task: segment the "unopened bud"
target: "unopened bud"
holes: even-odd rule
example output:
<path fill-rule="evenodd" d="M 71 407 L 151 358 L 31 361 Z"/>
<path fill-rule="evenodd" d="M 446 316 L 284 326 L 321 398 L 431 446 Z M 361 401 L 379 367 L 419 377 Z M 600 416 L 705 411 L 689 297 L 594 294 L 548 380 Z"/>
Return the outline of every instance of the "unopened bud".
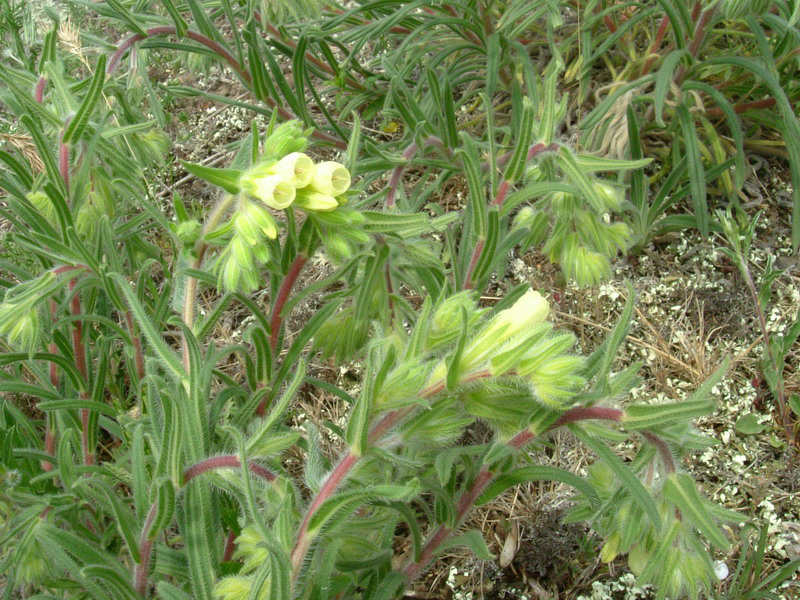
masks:
<path fill-rule="evenodd" d="M 265 155 L 269 157 L 279 158 L 294 152 L 300 152 L 304 151 L 308 143 L 308 135 L 311 130 L 305 130 L 301 127 L 300 122 L 296 120 L 292 120 L 282 124 L 276 128 L 270 136 L 265 140 Z"/>
<path fill-rule="evenodd" d="M 196 220 L 188 220 L 190 221 L 185 221 L 178 224 L 175 229 L 175 235 L 181 243 L 187 246 L 193 245 L 199 238 L 202 232 L 202 225 Z"/>
<path fill-rule="evenodd" d="M 327 194 L 311 190 L 302 190 L 296 197 L 296 204 L 305 210 L 320 211 L 331 211 L 337 208 L 339 205 L 336 198 Z"/>

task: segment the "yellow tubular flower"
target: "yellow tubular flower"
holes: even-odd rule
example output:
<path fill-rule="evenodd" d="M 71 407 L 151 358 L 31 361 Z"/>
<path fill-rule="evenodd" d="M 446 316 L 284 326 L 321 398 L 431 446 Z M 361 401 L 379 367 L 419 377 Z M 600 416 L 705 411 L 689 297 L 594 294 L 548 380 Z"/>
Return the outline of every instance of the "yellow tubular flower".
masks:
<path fill-rule="evenodd" d="M 337 196 L 343 193 L 349 189 L 351 182 L 351 177 L 349 172 L 344 166 L 337 162 L 331 161 L 316 164 L 310 186 L 316 191 L 333 196 Z"/>
<path fill-rule="evenodd" d="M 297 188 L 304 188 L 310 184 L 314 173 L 314 163 L 306 154 L 299 152 L 293 152 L 280 160 L 271 170 L 293 184 Z"/>
<path fill-rule="evenodd" d="M 249 181 L 250 185 L 248 191 L 255 197 L 263 202 L 268 206 L 276 210 L 282 210 L 288 207 L 294 200 L 296 192 L 294 185 L 286 180 L 280 175 L 268 175 L 254 178 Z"/>
<path fill-rule="evenodd" d="M 529 290 L 516 301 L 513 306 L 500 312 L 493 318 L 465 352 L 464 357 L 465 364 L 473 364 L 492 350 L 498 347 L 519 333 L 524 333 L 545 320 L 549 312 L 549 304 L 540 293 L 533 290 Z"/>

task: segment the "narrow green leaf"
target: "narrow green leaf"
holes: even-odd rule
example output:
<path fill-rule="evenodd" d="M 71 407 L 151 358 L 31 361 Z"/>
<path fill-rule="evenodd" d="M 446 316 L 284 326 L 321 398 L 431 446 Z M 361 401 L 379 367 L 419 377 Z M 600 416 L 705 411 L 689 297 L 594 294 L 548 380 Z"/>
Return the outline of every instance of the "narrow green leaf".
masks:
<path fill-rule="evenodd" d="M 602 442 L 593 438 L 577 425 L 571 424 L 567 427 L 585 444 L 591 448 L 611 469 L 620 480 L 635 502 L 640 505 L 650 519 L 657 530 L 661 530 L 661 519 L 655 503 L 650 493 L 626 464 L 610 449 Z"/>
<path fill-rule="evenodd" d="M 234 169 L 225 169 L 208 167 L 198 164 L 185 161 L 180 162 L 188 172 L 217 186 L 220 187 L 230 194 L 238 194 L 241 190 L 239 182 L 242 175 L 242 171 Z"/>
<path fill-rule="evenodd" d="M 672 473 L 664 484 L 662 489 L 665 497 L 672 501 L 676 506 L 703 534 L 710 542 L 722 550 L 727 549 L 730 544 L 719 528 L 714 522 L 696 488 L 694 480 L 686 473 Z"/>
<path fill-rule="evenodd" d="M 709 231 L 709 214 L 707 202 L 706 176 L 696 128 L 692 116 L 684 105 L 677 106 L 677 112 L 683 134 L 690 180 L 690 186 L 693 203 L 694 216 L 698 224 L 698 228 L 703 236 L 707 238 Z"/>
<path fill-rule="evenodd" d="M 592 506 L 596 508 L 600 506 L 601 501 L 593 486 L 584 479 L 566 470 L 554 467 L 537 465 L 517 468 L 510 472 L 500 475 L 488 486 L 475 502 L 476 506 L 480 506 L 489 502 L 506 490 L 522 483 L 533 481 L 557 481 L 571 486 L 586 496 Z"/>

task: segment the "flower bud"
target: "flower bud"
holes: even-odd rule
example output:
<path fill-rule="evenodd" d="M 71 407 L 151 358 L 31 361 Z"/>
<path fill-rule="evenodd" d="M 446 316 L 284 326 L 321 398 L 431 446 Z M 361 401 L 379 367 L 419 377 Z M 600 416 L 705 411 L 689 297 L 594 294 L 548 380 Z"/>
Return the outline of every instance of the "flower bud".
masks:
<path fill-rule="evenodd" d="M 513 306 L 500 312 L 491 319 L 486 327 L 471 344 L 464 354 L 465 365 L 477 366 L 478 360 L 484 357 L 492 350 L 497 348 L 517 334 L 524 333 L 545 320 L 549 312 L 549 304 L 540 293 L 533 290 L 529 290 L 516 301 Z"/>
<path fill-rule="evenodd" d="M 594 189 L 609 210 L 615 210 L 619 209 L 622 200 L 620 192 L 615 186 L 607 182 L 598 180 L 594 182 Z"/>
<path fill-rule="evenodd" d="M 239 213 L 234 220 L 234 224 L 236 232 L 239 238 L 243 239 L 250 246 L 256 245 L 260 239 L 259 230 L 257 226 L 246 213 Z"/>
<path fill-rule="evenodd" d="M 477 309 L 473 295 L 467 291 L 463 291 L 445 299 L 433 312 L 426 346 L 428 350 L 432 350 L 457 339 L 460 335 L 463 322 L 462 311 L 466 311 L 469 326 L 473 325 L 485 311 Z"/>
<path fill-rule="evenodd" d="M 339 204 L 336 198 L 327 194 L 311 190 L 303 190 L 297 196 L 295 201 L 298 206 L 306 210 L 319 211 L 331 211 L 337 208 Z"/>
<path fill-rule="evenodd" d="M 351 176 L 347 169 L 339 163 L 332 161 L 326 161 L 316 165 L 310 186 L 316 191 L 333 196 L 337 196 L 343 193 L 349 189 L 351 182 Z"/>
<path fill-rule="evenodd" d="M 26 195 L 27 199 L 46 220 L 52 222 L 56 221 L 56 213 L 54 205 L 48 196 L 42 192 L 32 192 Z"/>
<path fill-rule="evenodd" d="M 269 555 L 265 542 L 267 541 L 260 533 L 256 527 L 251 525 L 243 528 L 236 540 L 237 549 L 233 556 L 235 559 L 245 559 L 240 572 L 247 573 L 253 570 L 269 559 Z"/>
<path fill-rule="evenodd" d="M 628 567 L 637 577 L 643 572 L 651 554 L 644 548 L 642 544 L 638 544 L 631 549 L 628 554 Z"/>
<path fill-rule="evenodd" d="M 283 177 L 297 188 L 303 188 L 310 184 L 313 175 L 315 166 L 312 160 L 306 155 L 300 152 L 294 152 L 284 157 L 275 165 L 269 170 Z"/>
<path fill-rule="evenodd" d="M 762 15 L 768 10 L 773 0 L 723 0 L 720 4 L 723 16 L 727 19 L 733 19 L 742 18 L 753 15 Z"/>
<path fill-rule="evenodd" d="M 512 230 L 523 228 L 531 229 L 535 221 L 537 212 L 531 206 L 525 206 L 516 215 L 513 222 Z"/>
<path fill-rule="evenodd" d="M 39 335 L 39 319 L 36 307 L 27 303 L 3 302 L 0 306 L 0 335 L 4 335 L 12 346 L 20 347 L 32 354 L 35 350 Z"/>
<path fill-rule="evenodd" d="M 175 229 L 175 234 L 180 242 L 187 246 L 193 245 L 199 238 L 202 232 L 202 225 L 196 220 L 188 220 L 190 221 L 185 221 L 178 224 Z"/>
<path fill-rule="evenodd" d="M 279 175 L 266 175 L 250 177 L 245 177 L 242 181 L 242 186 L 244 190 L 270 207 L 276 210 L 282 210 L 288 207 L 294 200 L 296 191 L 294 186 Z"/>
<path fill-rule="evenodd" d="M 266 140 L 264 145 L 265 153 L 268 157 L 272 157 L 279 158 L 294 152 L 302 152 L 306 147 L 308 143 L 308 135 L 311 131 L 302 129 L 300 122 L 296 120 L 292 120 L 278 126 Z"/>
<path fill-rule="evenodd" d="M 262 207 L 252 203 L 248 203 L 245 209 L 245 214 L 265 236 L 271 239 L 275 239 L 277 236 L 277 228 L 274 220 L 270 214 L 264 209 Z"/>
<path fill-rule="evenodd" d="M 249 597 L 252 586 L 252 581 L 250 577 L 234 576 L 229 576 L 221 578 L 214 587 L 213 593 L 215 598 L 219 600 L 245 600 Z M 263 588 L 268 590 L 268 586 L 263 586 Z"/>
<path fill-rule="evenodd" d="M 610 563 L 615 559 L 618 553 L 620 542 L 620 535 L 616 532 L 605 543 L 601 551 L 601 560 L 605 563 Z"/>

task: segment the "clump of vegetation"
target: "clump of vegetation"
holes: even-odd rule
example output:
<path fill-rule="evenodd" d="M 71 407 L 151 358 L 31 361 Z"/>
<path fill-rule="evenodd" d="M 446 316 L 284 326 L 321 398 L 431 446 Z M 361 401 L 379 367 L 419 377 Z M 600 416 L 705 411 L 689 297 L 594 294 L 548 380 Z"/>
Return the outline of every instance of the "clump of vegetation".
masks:
<path fill-rule="evenodd" d="M 464 529 L 469 513 L 523 482 L 558 481 L 577 490 L 567 521 L 586 521 L 605 541 L 598 555 L 606 564 L 626 554 L 628 567 L 661 598 L 704 597 L 715 587 L 714 555 L 732 543 L 721 524 L 747 518 L 707 501 L 680 461 L 713 445 L 691 423 L 714 409 L 709 394 L 730 366 L 727 360 L 684 401 L 655 403 L 631 400 L 642 364 L 616 362 L 634 316 L 635 294 L 628 285 L 624 313 L 594 349 L 579 352 L 574 334 L 552 324 L 551 304 L 540 291 L 505 281 L 509 255 L 536 249 L 574 285 L 588 289 L 606 280 L 618 255 L 641 250 L 654 235 L 684 227 L 726 232 L 734 261 L 757 297 L 746 263 L 753 227 L 742 245 L 735 220 L 709 211 L 707 182 L 719 179 L 732 205 L 743 184 L 745 139 L 738 119 L 749 93 L 770 94 L 762 126 L 783 132 L 791 159 L 797 154 L 790 71 L 797 9 L 784 2 L 758 6 L 651 3 L 490 2 L 244 3 L 164 0 L 160 5 L 109 1 L 91 6 L 102 36 L 69 29 L 54 10 L 46 10 L 53 26 L 40 38 L 24 35 L 28 13 L 7 1 L 1 27 L 12 48 L 0 73 L 0 101 L 13 120 L 0 155 L 6 240 L 23 259 L 1 259 L 0 384 L 2 563 L 8 595 L 108 598 L 290 599 L 401 597 L 446 550 L 463 545 L 485 560 L 493 557 L 480 531 Z M 186 205 L 175 189 L 166 201 L 156 183 L 167 168 L 169 114 L 164 103 L 197 96 L 253 113 L 249 133 L 230 147 L 228 164 L 182 161 L 183 170 L 215 190 L 214 206 Z M 146 60 L 169 56 L 216 61 L 236 75 L 240 89 L 229 95 L 152 79 Z M 764 331 L 765 367 L 787 441 L 795 436 L 782 364 L 797 336 L 795 326 L 777 348 Z M 583 474 L 530 458 L 564 428 L 599 459 Z M 589 102 L 588 83 L 604 63 L 614 91 L 581 119 L 582 139 L 567 134 L 572 113 Z M 298 401 L 308 394 L 333 397 L 345 416 L 338 420 L 298 419 Z M 355 363 L 362 374 L 354 390 L 311 371 L 323 358 L 335 370 Z M 718 28 L 772 63 L 721 55 Z M 733 145 L 720 141 L 706 99 L 714 102 L 731 129 Z M 768 593 L 795 571 L 791 563 L 749 590 Z M 219 332 L 233 307 L 247 315 L 234 335 Z M 673 140 L 669 154 L 648 151 L 651 137 Z M 762 565 L 744 557 L 740 568 L 760 579 Z M 466 436 L 479 422 L 491 432 L 485 441 Z M 770 273 L 761 287 L 760 316 L 769 300 Z M 327 266 L 312 282 L 303 278 L 318 260 Z M 632 440 L 626 461 L 609 445 Z M 614 67 L 621 51 L 635 57 L 624 70 Z M 691 197 L 692 215 L 669 214 Z M 659 23 L 645 53 L 640 39 Z M 655 52 L 671 43 L 676 51 L 660 59 Z M 781 34 L 770 41 L 764 23 Z"/>

